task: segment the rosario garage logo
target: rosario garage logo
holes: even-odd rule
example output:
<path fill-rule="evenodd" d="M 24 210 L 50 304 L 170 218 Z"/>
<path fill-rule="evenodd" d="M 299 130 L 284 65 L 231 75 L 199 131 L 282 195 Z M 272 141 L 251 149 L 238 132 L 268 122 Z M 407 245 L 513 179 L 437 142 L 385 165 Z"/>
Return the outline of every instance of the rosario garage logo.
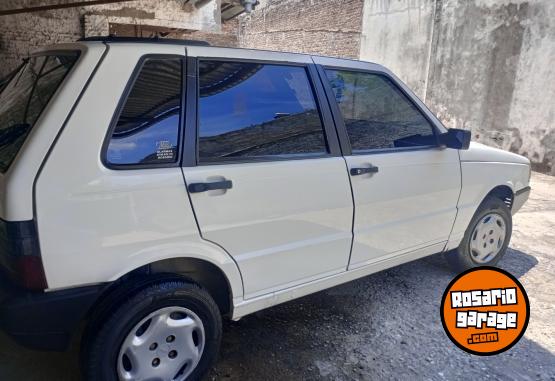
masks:
<path fill-rule="evenodd" d="M 441 317 L 443 326 L 448 336 L 459 348 L 476 355 L 492 355 L 500 353 L 512 347 L 522 336 L 526 329 L 530 314 L 528 297 L 523 287 L 518 280 L 506 271 L 490 267 L 482 267 L 466 271 L 456 277 L 448 286 L 443 296 L 441 308 Z"/>

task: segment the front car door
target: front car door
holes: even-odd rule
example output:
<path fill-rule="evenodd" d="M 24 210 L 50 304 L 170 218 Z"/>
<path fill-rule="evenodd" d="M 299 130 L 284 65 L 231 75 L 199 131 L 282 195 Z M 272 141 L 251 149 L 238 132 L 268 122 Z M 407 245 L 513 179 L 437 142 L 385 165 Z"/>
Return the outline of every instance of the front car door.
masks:
<path fill-rule="evenodd" d="M 354 240 L 349 269 L 359 267 L 406 254 L 416 257 L 441 251 L 448 239 L 456 214 L 456 207 L 461 185 L 461 178 L 458 151 L 439 147 L 437 137 L 443 128 L 422 104 L 393 75 L 377 65 L 361 62 L 355 63 L 323 58 L 314 58 L 320 64 L 319 71 L 330 99 L 350 175 L 355 205 Z"/>
<path fill-rule="evenodd" d="M 185 157 L 183 171 L 202 237 L 223 247 L 236 261 L 242 274 L 246 299 L 251 298 L 341 272 L 346 271 L 352 239 L 353 204 L 349 180 L 323 90 L 310 57 L 306 56 L 198 47 L 190 47 L 187 54 L 199 57 L 194 63 L 199 67 L 193 75 L 198 76 L 197 137 L 195 133 L 191 107 L 187 109 L 191 123 L 187 124 L 186 151 L 196 153 L 193 157 Z"/>

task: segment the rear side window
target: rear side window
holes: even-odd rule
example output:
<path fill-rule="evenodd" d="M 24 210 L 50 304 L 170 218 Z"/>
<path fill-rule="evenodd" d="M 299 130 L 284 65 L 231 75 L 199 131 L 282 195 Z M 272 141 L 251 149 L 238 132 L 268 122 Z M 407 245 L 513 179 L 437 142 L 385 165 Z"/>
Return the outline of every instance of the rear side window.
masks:
<path fill-rule="evenodd" d="M 402 148 L 437 145 L 433 127 L 410 100 L 386 77 L 376 74 L 335 70 L 325 70 L 332 87 L 344 120 L 353 152 L 377 149 Z"/>
<path fill-rule="evenodd" d="M 5 172 L 9 167 L 44 109 L 78 58 L 78 53 L 68 53 L 68 54 L 36 56 L 29 58 L 23 66 L 13 75 L 0 94 L 0 172 Z"/>
<path fill-rule="evenodd" d="M 144 61 L 121 110 L 109 141 L 106 154 L 107 164 L 124 166 L 137 165 L 168 164 L 177 163 L 182 97 L 182 60 L 178 58 L 149 58 Z"/>
<path fill-rule="evenodd" d="M 305 67 L 267 64 L 213 61 L 201 61 L 199 67 L 199 163 L 226 161 L 235 159 L 244 160 L 260 158 L 285 158 L 322 155 L 328 152 L 322 123 L 311 83 Z"/>

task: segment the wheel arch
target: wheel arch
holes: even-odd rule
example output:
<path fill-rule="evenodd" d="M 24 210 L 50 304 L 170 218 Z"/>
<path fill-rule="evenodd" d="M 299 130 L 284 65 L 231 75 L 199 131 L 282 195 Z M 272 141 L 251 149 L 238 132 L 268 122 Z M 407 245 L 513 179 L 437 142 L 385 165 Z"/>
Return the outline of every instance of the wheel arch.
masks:
<path fill-rule="evenodd" d="M 85 319 L 82 343 L 88 342 L 90 337 L 114 307 L 126 300 L 140 290 L 154 283 L 179 279 L 184 279 L 190 282 L 195 283 L 204 288 L 214 299 L 222 315 L 233 316 L 234 297 L 243 296 L 234 294 L 232 281 L 224 269 L 210 261 L 192 256 L 185 256 L 160 259 L 135 268 L 124 274 L 114 281 L 107 284 L 105 288 L 98 296 L 89 309 Z"/>
<path fill-rule="evenodd" d="M 156 282 L 178 278 L 185 279 L 206 289 L 215 301 L 223 315 L 232 313 L 234 297 L 238 297 L 226 271 L 212 261 L 192 256 L 184 256 L 159 259 L 134 268 L 110 282 L 90 309 L 91 313 L 103 305 L 112 305 L 117 303 L 122 299 L 144 287 Z"/>
<path fill-rule="evenodd" d="M 457 214 L 453 226 L 452 231 L 446 244 L 444 251 L 448 251 L 458 246 L 463 237 L 466 230 L 473 216 L 485 200 L 491 196 L 498 198 L 506 204 L 510 211 L 514 200 L 514 182 L 510 181 L 497 181 L 486 184 L 469 184 L 476 186 L 471 186 L 465 189 L 464 182 L 460 198 L 457 207 Z"/>
<path fill-rule="evenodd" d="M 487 193 L 482 200 L 482 204 L 486 199 L 486 198 L 491 196 L 499 199 L 507 205 L 511 210 L 514 199 L 514 192 L 512 188 L 506 184 L 496 186 Z"/>
<path fill-rule="evenodd" d="M 223 270 L 216 265 L 206 260 L 190 257 L 181 258 L 174 258 L 157 261 L 148 265 L 148 270 L 150 274 L 176 274 L 189 280 L 199 285 L 208 291 L 214 299 L 223 315 L 232 313 L 233 307 L 233 294 L 230 282 Z"/>

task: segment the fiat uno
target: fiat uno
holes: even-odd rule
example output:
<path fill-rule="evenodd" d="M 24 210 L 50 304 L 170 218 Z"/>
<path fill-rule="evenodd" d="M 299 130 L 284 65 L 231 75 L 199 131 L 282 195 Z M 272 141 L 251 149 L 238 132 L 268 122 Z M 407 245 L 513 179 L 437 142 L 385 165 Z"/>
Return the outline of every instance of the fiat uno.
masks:
<path fill-rule="evenodd" d="M 384 67 L 373 63 L 300 54 L 212 47 L 200 42 L 106 38 L 90 39 L 47 47 L 32 54 L 4 84 L 0 96 L 0 260 L 1 278 L 0 327 L 19 343 L 36 349 L 65 350 L 75 336 L 81 344 L 82 370 L 85 380 L 180 380 L 201 378 L 216 358 L 222 336 L 222 316 L 236 320 L 247 314 L 441 251 L 457 271 L 483 265 L 496 265 L 508 248 L 512 227 L 511 217 L 529 197 L 530 161 L 522 156 L 470 142 L 470 131 L 445 128 L 405 84 Z"/>

